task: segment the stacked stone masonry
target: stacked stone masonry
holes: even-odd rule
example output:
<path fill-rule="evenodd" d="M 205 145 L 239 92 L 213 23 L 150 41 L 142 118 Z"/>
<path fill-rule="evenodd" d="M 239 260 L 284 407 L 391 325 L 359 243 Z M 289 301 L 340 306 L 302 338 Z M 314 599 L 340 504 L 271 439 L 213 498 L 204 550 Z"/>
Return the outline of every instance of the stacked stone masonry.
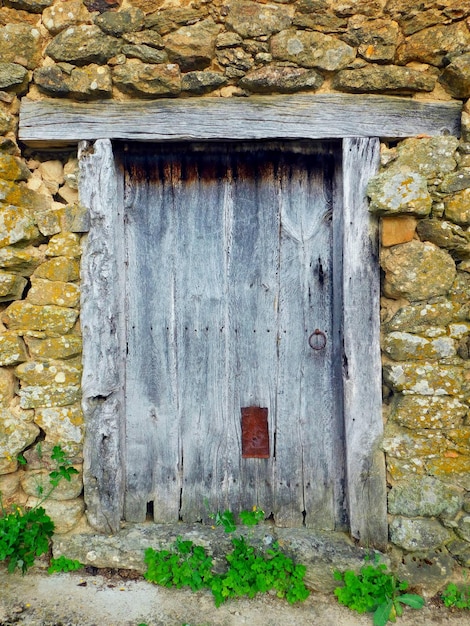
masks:
<path fill-rule="evenodd" d="M 16 134 L 20 99 L 66 98 L 79 101 L 171 97 L 248 97 L 255 93 L 333 92 L 393 94 L 422 99 L 463 101 L 462 136 L 422 137 L 382 145 L 382 170 L 369 186 L 370 209 L 382 218 L 383 322 L 385 450 L 389 484 L 390 541 L 405 552 L 430 554 L 437 551 L 464 566 L 470 565 L 470 109 L 466 99 L 470 97 L 470 0 L 274 0 L 267 2 L 236 0 L 5 0 L 0 9 L 0 486 L 3 502 L 33 503 L 47 474 L 51 447 L 60 442 L 80 471 L 84 426 L 80 403 L 79 263 L 81 236 L 86 230 L 86 209 L 78 204 L 76 152 L 39 153 L 18 144 Z M 75 528 L 84 514 L 80 475 L 45 504 L 61 533 Z M 18 468 L 17 455 L 24 452 L 29 464 Z"/>

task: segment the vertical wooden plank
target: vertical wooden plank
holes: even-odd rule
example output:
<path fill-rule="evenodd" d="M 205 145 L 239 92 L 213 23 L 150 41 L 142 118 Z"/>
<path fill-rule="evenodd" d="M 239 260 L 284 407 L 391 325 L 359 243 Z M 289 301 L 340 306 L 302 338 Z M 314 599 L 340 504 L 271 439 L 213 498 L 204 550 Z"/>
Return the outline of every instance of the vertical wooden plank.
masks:
<path fill-rule="evenodd" d="M 179 417 L 182 430 L 182 474 L 181 519 L 189 522 L 208 519 L 208 513 L 220 507 L 229 488 L 228 481 L 237 480 L 240 452 L 240 440 L 234 450 L 227 446 L 230 429 L 224 386 L 227 380 L 226 361 L 227 311 L 226 294 L 227 290 L 225 205 L 226 165 L 219 162 L 219 154 L 196 155 L 180 154 L 181 164 L 180 184 L 175 186 L 175 210 L 179 213 L 175 243 L 180 263 L 176 277 L 176 301 L 178 392 Z M 236 476 L 222 476 L 225 457 L 235 458 L 232 469 Z"/>
<path fill-rule="evenodd" d="M 379 139 L 347 138 L 343 143 L 344 266 L 343 270 L 344 332 L 343 379 L 344 389 L 344 406 L 349 507 L 351 534 L 364 545 L 385 548 L 387 541 L 386 493 L 385 467 L 383 454 L 379 448 L 383 430 L 382 417 L 379 303 L 380 291 L 378 253 L 377 221 L 368 211 L 366 188 L 368 181 L 379 169 Z"/>
<path fill-rule="evenodd" d="M 332 380 L 332 299 L 333 293 L 331 156 L 299 157 L 293 165 L 286 162 L 282 169 L 281 236 L 279 323 L 279 363 L 278 406 L 276 440 L 276 463 L 277 497 L 275 521 L 283 526 L 298 526 L 304 524 L 318 528 L 334 528 L 334 504 L 332 442 L 336 432 L 334 421 Z M 320 331 L 318 335 L 320 350 L 311 349 L 308 339 L 316 329 Z"/>
<path fill-rule="evenodd" d="M 115 167 L 112 147 L 110 140 L 99 140 L 92 144 L 81 144 L 79 152 L 80 166 L 80 201 L 90 211 L 90 232 L 85 239 L 81 270 L 82 277 L 81 298 L 83 349 L 83 408 L 86 424 L 86 434 L 84 448 L 84 484 L 88 520 L 93 527 L 102 532 L 114 532 L 118 530 L 122 514 L 123 496 L 123 456 L 122 452 L 124 404 L 123 394 L 124 376 L 124 359 L 123 348 L 125 341 L 121 302 L 123 287 L 122 181 Z"/>
<path fill-rule="evenodd" d="M 133 154 L 126 180 L 126 256 L 127 278 L 126 308 L 127 314 L 126 435 L 126 484 L 125 513 L 127 521 L 142 522 L 151 511 L 152 502 L 154 519 L 159 522 L 176 522 L 179 515 L 180 477 L 180 455 L 179 426 L 177 412 L 175 343 L 174 336 L 174 211 L 170 160 L 163 164 L 159 157 L 149 158 L 145 155 L 139 156 Z"/>
<path fill-rule="evenodd" d="M 245 153 L 232 155 L 232 191 L 234 203 L 231 251 L 228 266 L 230 340 L 228 355 L 230 366 L 229 384 L 234 383 L 232 412 L 240 421 L 242 407 L 254 406 L 267 408 L 270 446 L 270 457 L 265 459 L 245 458 L 241 460 L 241 474 L 240 509 L 250 509 L 256 504 L 269 516 L 273 510 L 273 458 L 276 406 L 277 326 L 279 240 L 278 185 L 274 154 L 259 148 Z"/>

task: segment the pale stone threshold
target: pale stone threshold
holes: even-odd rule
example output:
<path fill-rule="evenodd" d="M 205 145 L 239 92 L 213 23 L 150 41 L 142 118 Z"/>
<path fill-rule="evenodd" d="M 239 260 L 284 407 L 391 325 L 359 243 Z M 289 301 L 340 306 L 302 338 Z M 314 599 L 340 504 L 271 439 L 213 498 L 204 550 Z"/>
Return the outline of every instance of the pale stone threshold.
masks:
<path fill-rule="evenodd" d="M 223 556 L 231 550 L 231 538 L 243 535 L 255 545 L 271 546 L 276 540 L 284 552 L 296 562 L 306 565 L 307 569 L 305 580 L 308 587 L 316 591 L 331 592 L 337 584 L 333 577 L 333 570 L 359 569 L 368 554 L 380 553 L 358 546 L 344 533 L 336 532 L 316 531 L 306 528 L 279 528 L 268 523 L 253 527 L 238 527 L 234 533 L 225 533 L 223 528 L 199 524 L 182 524 L 165 525 L 149 522 L 141 524 L 125 523 L 119 532 L 113 535 L 102 535 L 95 532 L 89 527 L 78 533 L 75 531 L 69 534 L 55 535 L 53 539 L 53 556 L 57 557 L 62 555 L 79 560 L 86 565 L 102 568 L 114 568 L 135 570 L 141 573 L 145 572 L 144 555 L 146 548 L 164 549 L 170 546 L 178 536 L 191 540 L 196 544 L 204 546 L 214 558 L 215 565 L 223 563 Z M 389 558 L 381 554 L 381 561 L 389 564 Z"/>

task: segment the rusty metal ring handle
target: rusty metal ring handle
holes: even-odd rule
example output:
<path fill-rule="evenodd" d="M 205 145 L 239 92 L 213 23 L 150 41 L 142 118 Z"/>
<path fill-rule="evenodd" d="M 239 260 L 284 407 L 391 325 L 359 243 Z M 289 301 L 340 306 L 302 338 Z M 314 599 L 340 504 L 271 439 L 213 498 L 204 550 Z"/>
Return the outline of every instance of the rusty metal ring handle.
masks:
<path fill-rule="evenodd" d="M 310 335 L 308 339 L 309 346 L 314 350 L 321 350 L 325 348 L 327 342 L 326 335 L 321 331 L 317 327 Z"/>

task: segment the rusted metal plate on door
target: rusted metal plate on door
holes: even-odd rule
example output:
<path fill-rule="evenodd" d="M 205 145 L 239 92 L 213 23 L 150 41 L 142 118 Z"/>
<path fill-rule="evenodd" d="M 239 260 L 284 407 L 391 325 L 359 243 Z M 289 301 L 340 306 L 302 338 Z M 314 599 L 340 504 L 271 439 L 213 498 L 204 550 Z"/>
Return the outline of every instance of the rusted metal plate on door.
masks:
<path fill-rule="evenodd" d="M 269 442 L 268 417 L 268 408 L 253 407 L 245 407 L 241 408 L 242 420 L 242 458 L 269 458 Z"/>

